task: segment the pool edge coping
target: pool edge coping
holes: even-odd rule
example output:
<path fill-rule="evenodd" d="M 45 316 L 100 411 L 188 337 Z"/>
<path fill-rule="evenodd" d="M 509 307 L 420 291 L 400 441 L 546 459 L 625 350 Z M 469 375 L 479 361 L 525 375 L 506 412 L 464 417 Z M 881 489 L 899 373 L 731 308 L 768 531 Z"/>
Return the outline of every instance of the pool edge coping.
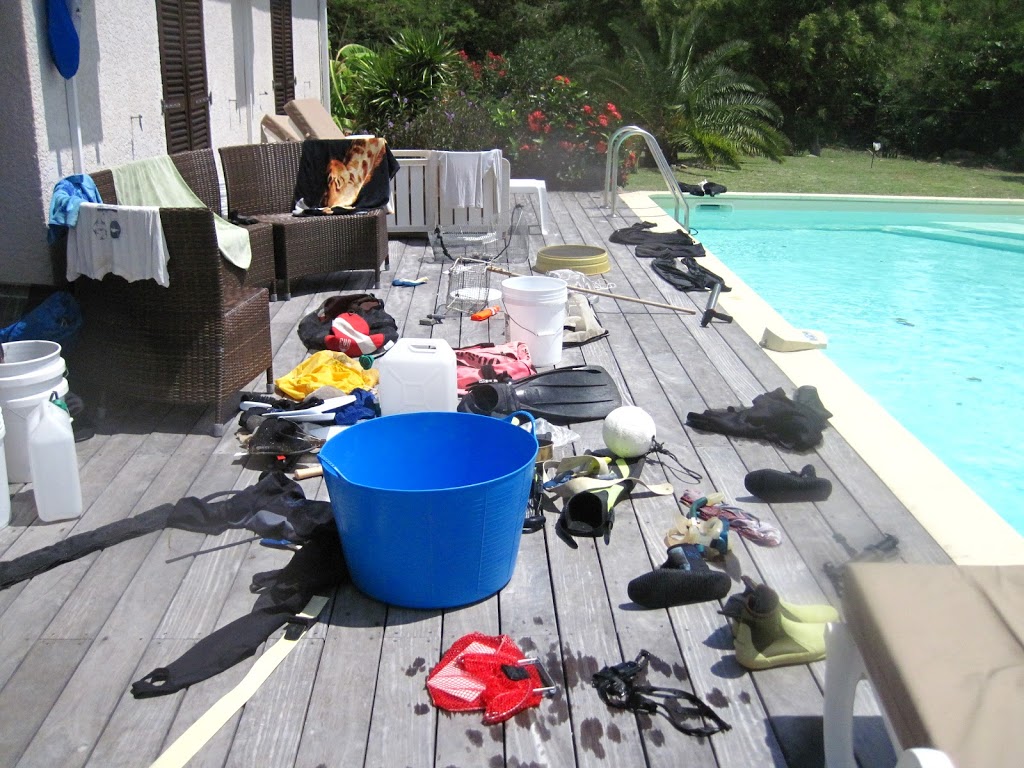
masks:
<path fill-rule="evenodd" d="M 1024 537 L 1005 521 L 959 477 L 817 348 L 781 353 L 763 347 L 764 351 L 793 382 L 812 382 L 833 415 L 830 423 L 914 516 L 955 563 L 965 565 L 1024 564 Z M 709 250 L 703 260 L 706 266 L 726 279 L 732 290 L 720 296 L 719 305 L 758 344 L 766 327 L 784 338 L 800 338 L 799 332 Z M 650 197 L 664 192 L 622 192 L 618 198 L 642 220 L 654 223 L 658 230 L 675 230 L 681 226 Z"/>

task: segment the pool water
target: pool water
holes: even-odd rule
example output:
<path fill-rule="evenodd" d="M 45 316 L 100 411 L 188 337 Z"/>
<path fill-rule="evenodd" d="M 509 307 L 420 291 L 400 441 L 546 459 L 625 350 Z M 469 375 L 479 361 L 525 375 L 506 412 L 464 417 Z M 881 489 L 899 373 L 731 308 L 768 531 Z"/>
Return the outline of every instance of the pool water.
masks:
<path fill-rule="evenodd" d="M 828 335 L 827 355 L 1020 532 L 1024 534 L 1024 402 L 1024 228 L 1019 217 L 982 216 L 805 211 L 748 211 L 695 207 L 689 226 L 712 252 L 795 327 L 822 330 Z"/>

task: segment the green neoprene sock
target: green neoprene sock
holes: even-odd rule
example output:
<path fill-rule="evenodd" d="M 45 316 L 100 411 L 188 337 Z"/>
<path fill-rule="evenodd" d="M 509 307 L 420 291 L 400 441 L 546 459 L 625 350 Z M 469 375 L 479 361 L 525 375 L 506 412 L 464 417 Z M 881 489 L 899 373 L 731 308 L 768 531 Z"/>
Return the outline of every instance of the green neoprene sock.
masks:
<path fill-rule="evenodd" d="M 738 662 L 747 669 L 760 670 L 779 666 L 808 663 L 824 659 L 826 655 L 825 636 L 826 624 L 819 624 L 795 622 L 785 618 L 778 610 L 768 616 L 760 617 L 751 622 L 741 621 L 736 623 L 734 645 Z"/>

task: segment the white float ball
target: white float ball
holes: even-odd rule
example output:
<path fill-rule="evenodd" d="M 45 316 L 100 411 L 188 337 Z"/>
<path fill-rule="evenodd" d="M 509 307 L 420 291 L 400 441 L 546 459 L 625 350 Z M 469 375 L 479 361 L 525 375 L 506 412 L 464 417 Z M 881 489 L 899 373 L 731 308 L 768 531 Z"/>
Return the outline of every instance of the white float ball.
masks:
<path fill-rule="evenodd" d="M 622 458 L 631 458 L 640 456 L 649 452 L 656 434 L 656 427 L 653 418 L 641 408 L 636 406 L 620 406 L 609 413 L 604 420 L 602 434 L 605 445 L 609 451 Z"/>

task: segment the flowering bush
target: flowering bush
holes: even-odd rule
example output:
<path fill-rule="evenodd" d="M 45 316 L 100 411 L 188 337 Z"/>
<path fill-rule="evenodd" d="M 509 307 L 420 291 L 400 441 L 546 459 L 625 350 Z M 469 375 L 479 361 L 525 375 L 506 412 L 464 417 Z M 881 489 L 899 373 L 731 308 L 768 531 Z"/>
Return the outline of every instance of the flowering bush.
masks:
<path fill-rule="evenodd" d="M 410 88 L 374 89 L 374 94 L 389 96 L 388 105 L 395 107 L 384 115 L 378 110 L 375 121 L 366 122 L 386 135 L 393 147 L 402 147 L 467 151 L 500 148 L 512 163 L 515 176 L 545 179 L 551 188 L 597 189 L 602 183 L 609 136 L 623 123 L 617 106 L 592 94 L 565 75 L 549 75 L 531 59 L 509 59 L 489 51 L 477 61 L 463 51 L 452 51 L 450 67 L 446 62 L 442 88 L 429 94 L 414 93 L 415 98 L 404 96 Z M 629 172 L 628 155 L 620 168 L 619 179 Z"/>
<path fill-rule="evenodd" d="M 501 97 L 507 90 L 508 67 L 504 56 L 488 51 L 482 61 L 474 61 L 464 50 L 457 53 L 464 66 L 463 71 L 456 70 L 456 77 L 461 89 L 478 96 Z"/>
<path fill-rule="evenodd" d="M 601 103 L 581 87 L 563 75 L 557 75 L 531 98 L 531 107 L 526 116 L 525 123 L 516 143 L 508 152 L 518 174 L 524 174 L 520 168 L 535 169 L 536 174 L 551 181 L 561 182 L 563 186 L 572 186 L 590 181 L 597 167 L 598 179 L 603 171 L 609 136 L 621 125 L 622 117 L 615 105 L 609 102 Z"/>

